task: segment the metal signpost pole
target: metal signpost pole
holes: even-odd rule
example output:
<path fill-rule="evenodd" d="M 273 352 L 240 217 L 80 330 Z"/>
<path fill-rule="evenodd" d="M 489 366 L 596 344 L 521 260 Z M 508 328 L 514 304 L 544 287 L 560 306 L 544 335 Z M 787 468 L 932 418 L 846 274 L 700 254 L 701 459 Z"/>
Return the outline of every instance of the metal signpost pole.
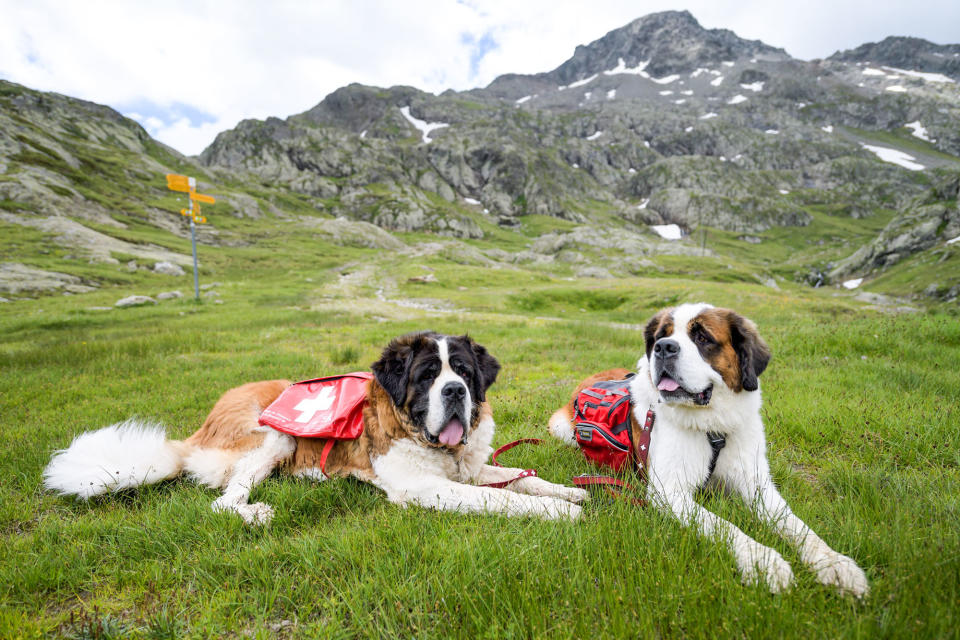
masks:
<path fill-rule="evenodd" d="M 199 301 L 199 276 L 196 239 L 196 224 L 205 223 L 207 219 L 201 215 L 199 203 L 203 202 L 210 204 L 215 203 L 215 197 L 204 194 L 196 193 L 197 182 L 195 178 L 176 174 L 166 174 L 167 188 L 171 190 L 188 193 L 188 207 L 181 210 L 181 214 L 190 218 L 190 224 L 193 264 L 195 299 Z"/>
<path fill-rule="evenodd" d="M 197 256 L 195 223 L 191 215 L 190 223 L 192 247 L 193 259 L 193 267 L 195 291 L 195 299 L 199 300 L 198 264 Z"/>

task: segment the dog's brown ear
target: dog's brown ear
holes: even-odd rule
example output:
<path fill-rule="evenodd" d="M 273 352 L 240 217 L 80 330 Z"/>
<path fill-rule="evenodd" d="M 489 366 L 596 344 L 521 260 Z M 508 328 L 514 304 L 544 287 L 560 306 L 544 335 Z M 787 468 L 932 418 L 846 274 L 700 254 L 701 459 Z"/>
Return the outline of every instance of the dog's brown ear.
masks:
<path fill-rule="evenodd" d="M 472 340 L 467 334 L 460 338 L 470 346 L 477 364 L 476 370 L 478 375 L 474 376 L 472 393 L 474 398 L 479 402 L 484 402 L 486 390 L 494 383 L 501 368 L 501 366 L 497 359 L 490 354 L 485 347 Z"/>
<path fill-rule="evenodd" d="M 672 326 L 672 308 L 667 308 L 656 313 L 648 322 L 644 330 L 645 347 L 647 357 L 649 358 L 655 343 L 656 339 L 655 337 L 660 327 L 665 324 Z"/>
<path fill-rule="evenodd" d="M 425 334 L 421 333 L 415 333 L 402 336 L 392 340 L 382 353 L 381 358 L 371 366 L 371 370 L 379 383 L 388 393 L 397 407 L 403 407 L 406 401 L 410 370 L 414 356 L 421 343 Z"/>
<path fill-rule="evenodd" d="M 737 355 L 740 371 L 742 388 L 747 391 L 756 391 L 759 387 L 758 378 L 766 368 L 771 358 L 771 351 L 759 334 L 756 325 L 750 320 L 732 311 L 728 315 L 730 327 L 732 345 Z"/>

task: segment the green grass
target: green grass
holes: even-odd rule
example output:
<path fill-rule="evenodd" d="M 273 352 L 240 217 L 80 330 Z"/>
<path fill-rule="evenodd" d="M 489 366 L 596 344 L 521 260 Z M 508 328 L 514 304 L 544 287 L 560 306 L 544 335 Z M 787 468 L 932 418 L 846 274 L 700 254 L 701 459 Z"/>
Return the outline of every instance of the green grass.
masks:
<path fill-rule="evenodd" d="M 222 304 L 181 299 L 136 309 L 96 311 L 126 294 L 189 287 L 188 280 L 137 273 L 90 294 L 24 300 L 0 306 L 0 479 L 0 637 L 380 637 L 473 638 L 768 637 L 946 637 L 956 633 L 960 600 L 960 455 L 957 451 L 960 323 L 944 311 L 893 317 L 851 305 L 847 299 L 784 284 L 780 291 L 737 280 L 692 278 L 693 258 L 674 257 L 677 275 L 572 281 L 538 270 L 482 268 L 437 255 L 420 258 L 326 245 L 290 223 L 264 220 L 257 243 L 237 248 L 201 247 L 202 282 L 217 281 Z M 256 488 L 252 498 L 273 505 L 278 515 L 266 529 L 249 529 L 237 518 L 209 510 L 217 494 L 182 479 L 83 503 L 46 494 L 40 476 L 50 454 L 78 433 L 136 415 L 160 420 L 180 439 L 193 432 L 222 391 L 242 382 L 279 377 L 300 378 L 367 368 L 391 336 L 423 328 L 474 335 L 505 365 L 490 395 L 498 425 L 497 444 L 525 436 L 545 436 L 545 421 L 582 376 L 603 367 L 633 366 L 644 345 L 637 326 L 663 305 L 704 299 L 735 308 L 756 320 L 775 354 L 763 381 L 769 454 L 775 477 L 795 511 L 834 548 L 855 558 L 869 576 L 873 593 L 863 604 L 834 594 L 801 566 L 796 553 L 734 501 L 718 495 L 702 496 L 708 507 L 785 555 L 798 581 L 789 593 L 773 597 L 761 587 L 742 586 L 729 552 L 654 511 L 600 498 L 588 504 L 579 523 L 558 523 L 398 508 L 371 486 L 345 479 L 319 485 L 275 476 Z M 506 453 L 506 463 L 538 468 L 542 476 L 558 483 L 592 468 L 575 452 L 550 441 Z M 375 291 L 384 286 L 388 297 L 444 301 L 452 312 L 421 311 L 378 301 Z M 339 274 L 372 264 L 368 280 L 343 289 Z M 26 231 L 10 243 L 21 249 L 41 240 Z M 137 241 L 150 239 L 147 229 L 134 226 L 125 233 Z M 409 283 L 431 268 L 437 283 Z M 63 258 L 52 254 L 39 261 L 48 268 Z M 166 235 L 171 246 L 183 251 L 185 241 Z"/>

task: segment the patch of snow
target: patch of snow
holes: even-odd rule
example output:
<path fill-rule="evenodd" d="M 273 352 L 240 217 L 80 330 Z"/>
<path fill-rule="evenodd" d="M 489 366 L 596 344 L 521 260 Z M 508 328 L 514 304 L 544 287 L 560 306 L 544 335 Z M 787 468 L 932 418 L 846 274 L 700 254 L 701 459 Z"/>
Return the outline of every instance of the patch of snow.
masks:
<path fill-rule="evenodd" d="M 674 103 L 680 105 L 686 103 L 686 99 L 681 98 L 681 99 L 674 100 Z"/>
<path fill-rule="evenodd" d="M 885 72 L 881 70 L 873 68 L 865 68 L 861 71 L 863 75 L 874 76 L 886 76 Z"/>
<path fill-rule="evenodd" d="M 775 129 L 768 129 L 764 131 L 766 132 L 764 133 L 772 135 L 777 135 L 779 134 L 779 130 Z"/>
<path fill-rule="evenodd" d="M 662 238 L 668 240 L 680 240 L 682 237 L 682 232 L 679 226 L 675 224 L 668 224 L 664 225 L 651 225 L 651 228 Z"/>
<path fill-rule="evenodd" d="M 861 143 L 861 146 L 877 155 L 883 161 L 895 164 L 910 170 L 916 171 L 925 169 L 924 165 L 915 162 L 916 158 L 899 150 L 890 148 L 871 145 Z"/>
<path fill-rule="evenodd" d="M 947 245 L 951 245 L 955 243 L 960 242 L 960 235 L 946 242 Z"/>
<path fill-rule="evenodd" d="M 797 107 L 798 109 L 802 109 L 805 108 L 807 105 L 807 103 L 803 102 L 799 102 L 797 103 Z"/>
<path fill-rule="evenodd" d="M 639 204 L 637 206 L 638 209 L 646 209 L 650 199 L 646 198 Z"/>
<path fill-rule="evenodd" d="M 757 81 L 753 83 L 741 83 L 740 86 L 745 89 L 750 90 L 754 92 L 759 92 L 763 89 L 764 85 L 764 81 Z"/>
<path fill-rule="evenodd" d="M 723 82 L 725 76 L 719 75 L 714 79 L 710 83 L 712 86 L 717 87 Z"/>
<path fill-rule="evenodd" d="M 649 141 L 645 139 L 644 144 L 646 148 L 650 148 L 651 146 Z"/>
<path fill-rule="evenodd" d="M 650 78 L 650 80 L 659 84 L 669 84 L 679 79 L 680 75 L 669 75 L 662 78 Z"/>
<path fill-rule="evenodd" d="M 489 210 L 488 208 L 484 208 L 483 211 L 484 214 L 489 214 Z"/>
<path fill-rule="evenodd" d="M 598 77 L 598 74 L 594 74 L 588 77 L 574 82 L 568 85 L 557 87 L 560 92 L 569 88 L 575 88 L 583 86 L 590 83 Z"/>
<path fill-rule="evenodd" d="M 628 170 L 628 171 L 630 174 L 634 174 L 636 173 L 636 169 L 635 169 L 632 167 L 631 166 Z"/>
<path fill-rule="evenodd" d="M 692 132 L 694 128 L 693 126 L 689 126 L 684 129 L 685 132 Z"/>
<path fill-rule="evenodd" d="M 741 94 L 738 94 L 729 100 L 728 99 L 727 104 L 732 105 L 739 104 L 748 100 L 749 99 Z"/>
<path fill-rule="evenodd" d="M 584 93 L 584 99 L 586 100 L 590 100 L 592 93 L 593 92 L 589 91 Z"/>
<path fill-rule="evenodd" d="M 883 68 L 894 73 L 922 79 L 927 82 L 946 83 L 954 83 L 955 80 L 943 74 L 917 71 L 913 70 L 907 70 L 884 66 Z"/>
<path fill-rule="evenodd" d="M 360 134 L 359 138 L 363 139 L 366 137 L 367 131 L 368 130 L 363 130 Z"/>
<path fill-rule="evenodd" d="M 624 58 L 618 58 L 618 65 L 612 69 L 604 71 L 604 75 L 628 74 L 639 75 L 643 77 L 650 77 L 644 70 L 650 63 L 650 59 L 640 63 L 635 67 L 631 68 L 627 68 L 623 59 Z"/>
<path fill-rule="evenodd" d="M 822 127 L 821 126 L 821 130 L 828 133 L 832 133 L 834 129 L 832 125 L 827 125 Z"/>
<path fill-rule="evenodd" d="M 685 91 L 681 91 L 680 93 L 687 96 L 691 96 L 695 93 L 694 92 L 693 90 L 683 90 Z"/>
<path fill-rule="evenodd" d="M 732 158 L 733 161 L 737 161 L 741 159 L 743 157 L 742 154 L 738 154 Z"/>
<path fill-rule="evenodd" d="M 606 96 L 608 100 L 614 99 L 616 95 L 616 89 L 612 89 L 612 90 L 607 91 Z"/>
<path fill-rule="evenodd" d="M 480 201 L 477 200 L 473 198 L 465 197 L 464 200 L 467 204 L 476 205 L 481 205 Z"/>
<path fill-rule="evenodd" d="M 859 287 L 863 282 L 863 278 L 856 278 L 858 279 L 853 279 L 845 281 L 842 284 L 843 287 L 849 290 L 855 289 Z"/>
<path fill-rule="evenodd" d="M 659 92 L 659 95 L 664 96 L 668 96 L 673 94 L 674 92 L 671 90 L 663 90 Z"/>
<path fill-rule="evenodd" d="M 922 126 L 919 120 L 913 122 L 904 124 L 905 127 L 911 129 L 914 136 L 926 141 L 931 142 L 933 141 L 928 137 L 926 128 Z"/>
<path fill-rule="evenodd" d="M 780 194 L 785 195 L 789 194 L 790 192 L 789 190 L 781 189 L 779 191 Z"/>
<path fill-rule="evenodd" d="M 902 93 L 907 91 L 907 89 L 901 85 L 891 85 L 893 86 L 887 86 L 884 90 L 892 92 Z"/>
<path fill-rule="evenodd" d="M 727 161 L 727 158 L 725 156 L 721 155 L 722 156 L 719 156 L 720 161 L 725 162 Z"/>
<path fill-rule="evenodd" d="M 695 78 L 704 73 L 708 73 L 710 70 L 706 68 L 697 68 L 696 70 L 691 73 L 689 77 L 691 78 Z"/>
<path fill-rule="evenodd" d="M 532 95 L 528 95 L 515 100 L 515 104 L 519 105 L 524 103 L 532 99 L 533 97 Z"/>
<path fill-rule="evenodd" d="M 714 112 L 709 112 L 699 117 L 699 119 L 704 120 L 710 119 L 718 116 L 718 114 Z"/>
<path fill-rule="evenodd" d="M 603 131 L 598 131 L 585 138 L 587 139 L 585 140 L 592 141 L 598 139 L 599 137 L 603 135 Z"/>
<path fill-rule="evenodd" d="M 752 64 L 756 64 L 758 62 L 757 58 L 751 58 L 750 61 Z"/>
<path fill-rule="evenodd" d="M 578 169 L 580 168 L 578 163 L 573 163 L 572 166 L 573 168 Z"/>
<path fill-rule="evenodd" d="M 735 66 L 735 62 L 733 61 L 723 61 L 722 63 L 724 66 L 731 67 Z"/>
<path fill-rule="evenodd" d="M 431 131 L 449 126 L 449 124 L 437 122 L 431 123 L 419 119 L 411 115 L 409 106 L 400 108 L 400 110 L 405 119 L 422 132 L 423 143 L 429 143 L 433 140 L 428 136 Z"/>

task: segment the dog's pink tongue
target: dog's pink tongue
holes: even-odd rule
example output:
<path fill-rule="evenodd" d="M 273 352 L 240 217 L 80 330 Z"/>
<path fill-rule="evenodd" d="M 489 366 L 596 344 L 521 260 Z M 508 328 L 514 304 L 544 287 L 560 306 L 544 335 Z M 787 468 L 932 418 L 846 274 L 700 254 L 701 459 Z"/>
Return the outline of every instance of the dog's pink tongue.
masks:
<path fill-rule="evenodd" d="M 439 442 L 448 446 L 454 446 L 460 443 L 462 440 L 464 429 L 462 423 L 457 419 L 455 418 L 450 420 L 438 436 Z"/>
<path fill-rule="evenodd" d="M 657 388 L 659 390 L 671 392 L 676 390 L 680 386 L 677 382 L 668 376 L 664 376 L 660 381 Z"/>

